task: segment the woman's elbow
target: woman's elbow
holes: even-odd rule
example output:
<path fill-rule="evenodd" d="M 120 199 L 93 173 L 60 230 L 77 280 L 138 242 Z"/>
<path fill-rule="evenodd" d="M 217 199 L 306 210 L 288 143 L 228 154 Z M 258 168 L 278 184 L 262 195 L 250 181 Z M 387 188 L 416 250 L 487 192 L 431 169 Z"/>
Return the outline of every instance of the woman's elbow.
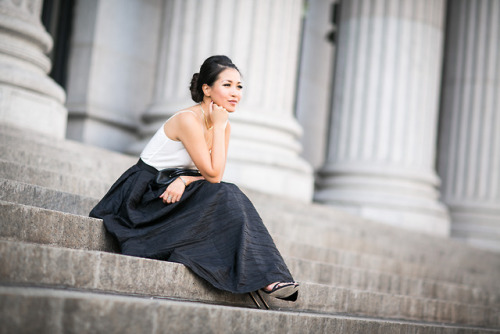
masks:
<path fill-rule="evenodd" d="M 219 183 L 223 180 L 220 180 L 223 178 L 219 177 L 208 177 L 210 178 L 205 177 L 205 181 L 206 180 L 211 183 Z"/>
<path fill-rule="evenodd" d="M 222 175 L 217 174 L 215 173 L 211 174 L 207 173 L 202 173 L 203 177 L 204 175 L 205 180 L 211 183 L 220 183 L 222 179 Z"/>

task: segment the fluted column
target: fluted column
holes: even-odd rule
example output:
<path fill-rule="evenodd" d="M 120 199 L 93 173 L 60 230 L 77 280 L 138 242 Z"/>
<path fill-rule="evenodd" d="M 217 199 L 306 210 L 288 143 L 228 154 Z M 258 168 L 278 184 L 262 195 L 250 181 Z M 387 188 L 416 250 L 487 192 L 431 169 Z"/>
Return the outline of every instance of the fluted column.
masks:
<path fill-rule="evenodd" d="M 289 0 L 167 0 L 163 15 L 163 24 L 154 101 L 143 117 L 146 122 L 143 132 L 144 139 L 132 148 L 138 152 L 164 120 L 175 112 L 192 104 L 188 87 L 193 73 L 198 71 L 203 60 L 214 54 L 224 54 L 230 57 L 242 72 L 244 88 L 243 99 L 237 111 L 231 115 L 232 135 L 225 179 L 243 186 L 270 193 L 283 195 L 307 201 L 312 198 L 313 179 L 311 167 L 299 156 L 301 148 L 299 141 L 301 129 L 293 115 L 294 100 L 300 36 L 302 0 Z"/>
<path fill-rule="evenodd" d="M 149 104 L 153 95 L 157 50 L 158 45 L 162 4 L 162 0 L 133 0 L 121 1 L 99 0 L 83 0 L 75 2 L 71 41 L 71 51 L 68 64 L 69 68 L 67 84 L 69 118 L 67 136 L 68 138 L 119 151 L 126 151 L 138 138 L 137 134 L 141 116 Z"/>
<path fill-rule="evenodd" d="M 65 98 L 65 93 L 47 74 L 52 66 L 50 60 L 46 55 L 52 47 L 52 40 L 40 21 L 42 0 L 0 0 L 0 122 L 8 124 L 60 138 L 65 137 L 67 112 L 63 105 Z"/>
<path fill-rule="evenodd" d="M 443 199 L 449 207 L 452 220 L 452 236 L 463 239 L 472 244 L 485 248 L 500 250 L 500 38 L 500 2 L 495 0 L 470 1 L 466 0 L 455 0 L 448 3 L 448 22 L 447 49 L 445 55 L 445 68 L 443 84 L 442 123 L 438 169 L 443 182 Z"/>
<path fill-rule="evenodd" d="M 444 27 L 444 1 L 423 0 L 419 1 L 385 0 L 365 1 L 361 0 L 341 1 L 341 11 L 333 97 L 333 115 L 327 162 L 321 173 L 321 186 L 316 195 L 316 199 L 373 220 L 439 235 L 449 235 L 449 223 L 446 209 L 438 200 L 439 179 L 434 169 L 440 80 Z"/>
<path fill-rule="evenodd" d="M 325 161 L 325 154 L 328 141 L 328 125 L 329 121 L 332 83 L 332 70 L 334 58 L 334 42 L 328 36 L 335 36 L 335 28 L 332 24 L 332 17 L 334 0 L 309 0 L 305 20 L 301 53 L 301 61 L 298 81 L 296 115 L 304 130 L 302 138 L 302 144 L 304 148 L 302 155 L 316 169 L 321 168 Z"/>

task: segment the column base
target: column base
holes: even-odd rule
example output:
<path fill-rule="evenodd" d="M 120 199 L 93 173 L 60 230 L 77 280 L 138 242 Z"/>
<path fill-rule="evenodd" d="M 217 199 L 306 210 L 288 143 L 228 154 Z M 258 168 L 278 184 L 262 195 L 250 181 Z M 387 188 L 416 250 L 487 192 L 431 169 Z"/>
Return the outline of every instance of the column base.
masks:
<path fill-rule="evenodd" d="M 63 105 L 59 102 L 50 97 L 28 90 L 7 85 L 0 85 L 0 122 L 28 130 L 51 136 L 55 138 L 63 139 L 66 133 L 67 117 L 67 111 Z"/>
<path fill-rule="evenodd" d="M 371 220 L 383 223 L 392 226 L 425 233 L 438 236 L 448 237 L 450 226 L 448 218 L 445 211 L 441 213 L 431 214 L 426 214 L 415 212 L 401 208 L 388 206 L 387 208 L 378 207 L 366 205 L 360 205 L 346 204 L 331 202 L 323 202 L 323 203 L 343 211 Z"/>
<path fill-rule="evenodd" d="M 500 209 L 498 205 L 486 205 L 483 203 L 477 205 L 465 204 L 450 204 L 450 213 L 452 221 L 451 228 L 451 236 L 477 248 L 485 249 L 500 252 Z"/>
<path fill-rule="evenodd" d="M 263 161 L 258 159 L 253 159 L 247 156 L 246 158 L 229 156 L 224 177 L 224 181 L 235 183 L 242 187 L 265 193 L 284 197 L 303 202 L 309 202 L 312 200 L 314 179 L 311 171 L 289 168 L 294 165 L 299 165 L 303 163 L 302 161 L 289 162 L 290 166 L 281 166 Z"/>
<path fill-rule="evenodd" d="M 397 178 L 386 175 L 339 175 L 325 180 L 324 187 L 316 192 L 314 199 L 317 201 L 365 218 L 398 227 L 434 235 L 446 237 L 450 235 L 450 220 L 446 207 L 437 200 L 438 194 L 432 185 L 421 180 Z"/>
<path fill-rule="evenodd" d="M 302 133 L 300 125 L 290 116 L 279 117 L 271 112 L 256 112 L 251 108 L 243 108 L 230 116 L 231 122 L 231 140 L 229 145 L 228 160 L 224 179 L 242 186 L 269 194 L 277 195 L 305 202 L 310 202 L 313 196 L 314 186 L 313 168 L 300 156 L 301 146 L 298 139 Z"/>
<path fill-rule="evenodd" d="M 132 128 L 123 125 L 124 122 L 119 123 L 110 121 L 109 119 L 95 118 L 88 114 L 79 114 L 81 115 L 70 114 L 69 116 L 67 128 L 67 138 L 89 144 L 116 151 L 127 153 L 127 150 L 131 144 L 136 142 L 137 138 Z"/>

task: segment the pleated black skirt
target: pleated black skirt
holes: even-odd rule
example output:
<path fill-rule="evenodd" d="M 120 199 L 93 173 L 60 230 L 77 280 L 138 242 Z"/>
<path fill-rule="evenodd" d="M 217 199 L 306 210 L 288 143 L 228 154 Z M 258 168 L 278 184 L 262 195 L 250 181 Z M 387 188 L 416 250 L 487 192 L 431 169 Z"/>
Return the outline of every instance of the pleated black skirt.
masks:
<path fill-rule="evenodd" d="M 257 290 L 273 282 L 292 282 L 293 278 L 256 210 L 248 198 L 233 184 L 223 182 L 214 184 L 204 180 L 194 182 L 187 187 L 180 201 L 172 204 L 165 204 L 159 197 L 167 187 L 156 188 L 153 183 L 155 175 L 154 169 L 140 161 L 122 175 L 103 198 L 90 213 L 91 217 L 103 219 L 105 227 L 117 240 L 123 254 L 182 263 L 195 273 L 218 289 L 236 293 L 246 293 Z"/>

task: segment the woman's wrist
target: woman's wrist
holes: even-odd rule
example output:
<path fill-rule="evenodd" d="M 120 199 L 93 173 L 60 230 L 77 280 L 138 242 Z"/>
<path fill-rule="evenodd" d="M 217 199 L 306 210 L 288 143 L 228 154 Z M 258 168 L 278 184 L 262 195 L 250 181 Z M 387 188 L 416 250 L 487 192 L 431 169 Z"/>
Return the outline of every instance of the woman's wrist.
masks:
<path fill-rule="evenodd" d="M 179 176 L 179 178 L 185 186 L 186 188 L 188 185 L 188 184 L 186 180 L 181 176 Z"/>
<path fill-rule="evenodd" d="M 215 130 L 216 129 L 225 130 L 226 127 L 228 122 L 227 121 L 227 120 L 223 122 L 218 122 L 213 124 Z"/>

